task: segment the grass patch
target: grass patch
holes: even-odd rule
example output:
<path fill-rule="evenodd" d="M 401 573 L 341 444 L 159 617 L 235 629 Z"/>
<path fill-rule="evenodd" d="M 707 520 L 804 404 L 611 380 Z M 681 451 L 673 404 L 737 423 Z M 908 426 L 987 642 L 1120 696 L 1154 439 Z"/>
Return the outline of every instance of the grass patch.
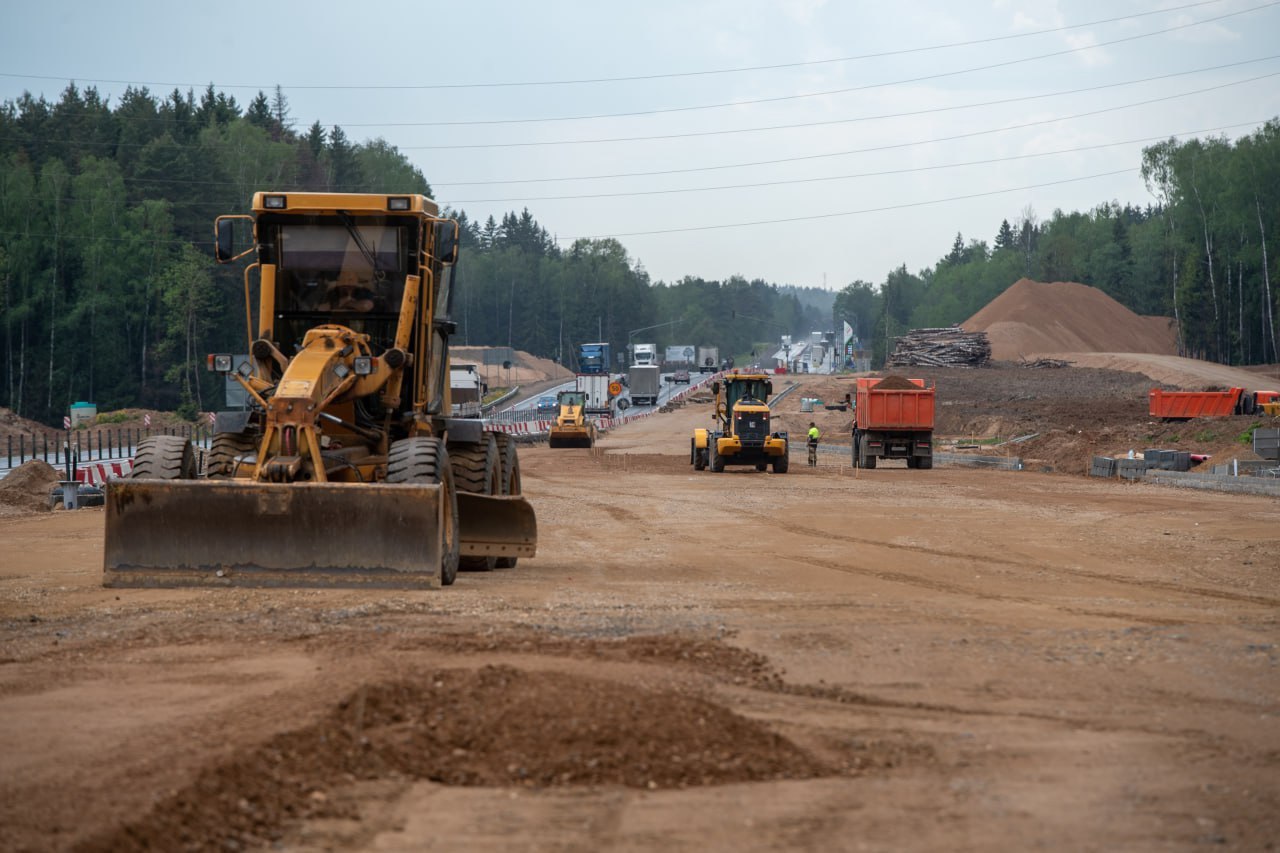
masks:
<path fill-rule="evenodd" d="M 1253 438 L 1255 430 L 1263 426 L 1262 422 L 1256 420 L 1243 432 L 1235 439 L 1240 443 L 1246 445 L 1252 445 Z"/>
<path fill-rule="evenodd" d="M 121 411 L 117 412 L 97 414 L 95 423 L 100 425 L 105 424 L 109 424 L 122 423 L 130 420 L 130 415 L 127 412 Z"/>
<path fill-rule="evenodd" d="M 1206 429 L 1195 433 L 1192 437 L 1195 441 L 1202 442 L 1210 442 L 1215 440 L 1219 437 L 1216 432 L 1210 429 Z"/>

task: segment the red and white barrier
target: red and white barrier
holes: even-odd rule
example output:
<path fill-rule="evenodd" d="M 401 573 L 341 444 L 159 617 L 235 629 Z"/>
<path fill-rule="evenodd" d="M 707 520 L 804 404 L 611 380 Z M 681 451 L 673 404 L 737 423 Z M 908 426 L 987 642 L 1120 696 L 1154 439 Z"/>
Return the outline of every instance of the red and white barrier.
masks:
<path fill-rule="evenodd" d="M 116 461 L 83 463 L 79 464 L 76 470 L 76 479 L 80 482 L 88 485 L 99 486 L 105 483 L 111 477 L 127 477 L 132 469 L 132 459 L 125 459 Z"/>

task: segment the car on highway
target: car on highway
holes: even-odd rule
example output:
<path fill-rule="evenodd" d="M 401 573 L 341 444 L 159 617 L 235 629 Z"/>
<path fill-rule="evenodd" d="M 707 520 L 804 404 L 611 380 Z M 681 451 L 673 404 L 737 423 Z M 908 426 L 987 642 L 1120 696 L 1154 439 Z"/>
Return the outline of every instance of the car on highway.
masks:
<path fill-rule="evenodd" d="M 672 384 L 690 384 L 690 374 L 688 370 L 682 370 L 675 370 L 672 376 Z"/>
<path fill-rule="evenodd" d="M 558 412 L 558 408 L 557 397 L 550 395 L 545 395 L 538 398 L 536 404 L 536 413 L 538 417 L 555 416 Z"/>

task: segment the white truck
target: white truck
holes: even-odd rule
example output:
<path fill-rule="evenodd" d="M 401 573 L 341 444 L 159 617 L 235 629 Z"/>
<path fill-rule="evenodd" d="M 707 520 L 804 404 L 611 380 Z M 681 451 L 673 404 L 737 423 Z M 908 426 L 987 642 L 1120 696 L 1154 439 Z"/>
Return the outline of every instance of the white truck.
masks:
<path fill-rule="evenodd" d="M 633 348 L 632 360 L 634 365 L 658 365 L 658 354 L 656 344 L 635 344 Z"/>
<path fill-rule="evenodd" d="M 576 389 L 586 394 L 586 400 L 583 410 L 586 415 L 596 415 L 613 416 L 613 411 L 612 401 L 614 396 L 610 392 L 610 385 L 615 381 L 606 373 L 601 374 L 578 374 L 576 378 Z"/>
<path fill-rule="evenodd" d="M 653 405 L 658 402 L 661 384 L 660 369 L 657 364 L 633 364 L 630 370 L 629 379 L 630 397 L 633 405 Z"/>
<path fill-rule="evenodd" d="M 718 370 L 720 361 L 718 347 L 712 346 L 699 346 L 697 349 L 697 369 L 701 372 L 709 372 L 713 373 Z"/>

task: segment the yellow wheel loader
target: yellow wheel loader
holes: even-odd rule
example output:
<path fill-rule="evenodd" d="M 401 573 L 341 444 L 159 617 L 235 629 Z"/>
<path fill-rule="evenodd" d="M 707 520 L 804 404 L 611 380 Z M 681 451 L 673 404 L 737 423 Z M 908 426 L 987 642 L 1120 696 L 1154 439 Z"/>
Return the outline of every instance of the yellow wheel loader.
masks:
<path fill-rule="evenodd" d="M 458 252 L 458 223 L 440 216 L 436 203 L 422 195 L 394 195 L 261 192 L 254 195 L 251 215 L 220 216 L 215 225 L 217 262 L 228 263 L 256 252 L 244 274 L 249 358 L 239 364 L 231 354 L 210 354 L 209 367 L 245 389 L 247 409 L 219 413 L 203 476 L 199 478 L 190 441 L 165 435 L 145 440 L 136 451 L 132 477 L 107 484 L 104 583 L 108 587 L 220 585 L 421 588 L 452 584 L 458 569 L 509 567 L 536 552 L 536 515 L 522 495 L 516 447 L 507 435 L 487 430 L 482 420 L 451 417 L 449 365 L 453 271 Z M 237 219 L 252 225 L 252 247 L 236 254 Z"/>
<path fill-rule="evenodd" d="M 593 447 L 596 437 L 596 425 L 585 416 L 586 392 L 574 390 L 560 392 L 557 396 L 558 413 L 554 423 L 549 430 L 549 446 L 553 448 L 566 448 L 570 447 L 587 448 Z"/>
<path fill-rule="evenodd" d="M 763 472 L 771 465 L 774 473 L 787 473 L 789 466 L 789 447 L 788 432 L 771 430 L 771 413 L 768 401 L 773 389 L 769 375 L 754 373 L 732 373 L 725 376 L 722 382 L 713 382 L 711 387 L 715 396 L 714 429 L 696 429 L 690 445 L 690 460 L 696 470 L 709 469 L 714 472 L 723 472 L 727 465 L 750 465 Z"/>

